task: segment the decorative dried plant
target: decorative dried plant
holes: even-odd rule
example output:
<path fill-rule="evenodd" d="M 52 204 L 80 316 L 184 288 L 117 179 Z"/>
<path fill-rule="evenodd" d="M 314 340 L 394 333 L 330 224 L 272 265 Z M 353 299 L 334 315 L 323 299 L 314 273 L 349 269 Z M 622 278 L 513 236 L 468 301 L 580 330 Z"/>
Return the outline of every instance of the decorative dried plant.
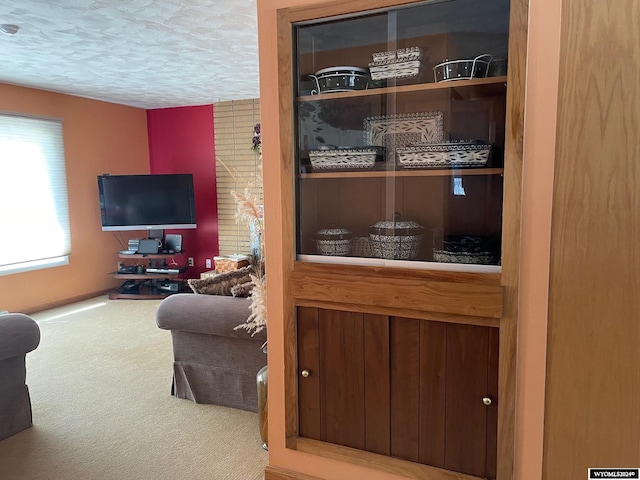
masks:
<path fill-rule="evenodd" d="M 251 229 L 252 243 L 258 242 L 259 248 L 259 257 L 254 257 L 254 265 L 255 273 L 250 276 L 254 285 L 251 294 L 252 303 L 250 307 L 251 313 L 245 323 L 238 325 L 235 329 L 244 329 L 250 332 L 252 336 L 266 328 L 267 322 L 266 293 L 266 277 L 264 268 L 265 262 L 264 236 L 265 230 L 262 203 L 262 170 L 260 166 L 255 180 L 249 182 L 247 186 L 241 191 L 232 191 L 231 193 L 236 203 L 236 219 L 248 223 L 254 227 Z"/>
<path fill-rule="evenodd" d="M 236 203 L 236 221 L 249 223 L 251 234 L 251 245 L 258 245 L 258 252 L 252 256 L 254 271 L 251 275 L 251 279 L 254 285 L 251 294 L 250 314 L 246 322 L 235 327 L 235 329 L 246 329 L 252 336 L 266 328 L 267 324 L 266 291 L 265 258 L 265 229 L 262 200 L 263 195 L 262 156 L 260 123 L 258 123 L 254 128 L 251 148 L 259 154 L 259 165 L 255 179 L 249 181 L 244 189 L 240 191 L 233 190 L 230 192 Z M 235 179 L 235 176 L 223 162 L 221 163 Z"/>

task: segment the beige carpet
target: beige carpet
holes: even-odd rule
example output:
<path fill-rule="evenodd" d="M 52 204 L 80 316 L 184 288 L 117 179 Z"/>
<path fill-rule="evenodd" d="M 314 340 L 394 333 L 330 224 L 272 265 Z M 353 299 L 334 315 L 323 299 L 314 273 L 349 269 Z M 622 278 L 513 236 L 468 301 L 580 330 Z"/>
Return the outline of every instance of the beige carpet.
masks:
<path fill-rule="evenodd" d="M 260 443 L 257 414 L 219 406 L 197 404 L 170 396 L 172 359 L 170 333 L 156 327 L 154 317 L 159 300 L 108 300 L 106 296 L 31 315 L 40 325 L 42 338 L 40 346 L 27 356 L 27 383 L 31 392 L 34 427 L 0 442 L 0 480 L 183 480 L 261 480 L 268 457 Z"/>

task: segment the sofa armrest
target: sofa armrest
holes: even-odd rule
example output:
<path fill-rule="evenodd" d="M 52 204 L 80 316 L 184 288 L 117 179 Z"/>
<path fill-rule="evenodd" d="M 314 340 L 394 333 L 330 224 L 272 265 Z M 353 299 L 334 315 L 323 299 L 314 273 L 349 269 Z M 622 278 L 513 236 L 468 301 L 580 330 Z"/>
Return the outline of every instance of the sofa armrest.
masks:
<path fill-rule="evenodd" d="M 167 330 L 176 330 L 222 336 L 248 339 L 252 338 L 246 330 L 242 329 L 234 330 L 236 326 L 245 322 L 250 314 L 251 299 L 240 297 L 183 293 L 169 296 L 160 302 L 156 314 L 156 322 L 159 328 Z M 262 331 L 254 336 L 254 340 L 262 342 L 266 341 L 266 332 Z"/>
<path fill-rule="evenodd" d="M 40 330 L 37 324 L 33 319 L 26 315 L 18 313 L 9 313 L 11 314 L 0 315 L 0 360 L 18 356 L 22 356 L 38 347 L 40 340 Z"/>

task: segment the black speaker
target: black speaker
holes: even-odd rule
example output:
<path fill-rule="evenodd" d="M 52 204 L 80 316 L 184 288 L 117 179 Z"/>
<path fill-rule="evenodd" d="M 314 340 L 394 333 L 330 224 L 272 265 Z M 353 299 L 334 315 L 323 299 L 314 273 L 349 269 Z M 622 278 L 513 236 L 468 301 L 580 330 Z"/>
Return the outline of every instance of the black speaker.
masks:
<path fill-rule="evenodd" d="M 140 239 L 138 247 L 137 253 L 142 254 L 157 254 L 161 246 L 161 241 L 157 239 Z"/>
<path fill-rule="evenodd" d="M 165 250 L 169 251 L 170 250 L 174 252 L 178 253 L 182 251 L 182 235 L 176 234 L 166 234 L 165 239 Z"/>

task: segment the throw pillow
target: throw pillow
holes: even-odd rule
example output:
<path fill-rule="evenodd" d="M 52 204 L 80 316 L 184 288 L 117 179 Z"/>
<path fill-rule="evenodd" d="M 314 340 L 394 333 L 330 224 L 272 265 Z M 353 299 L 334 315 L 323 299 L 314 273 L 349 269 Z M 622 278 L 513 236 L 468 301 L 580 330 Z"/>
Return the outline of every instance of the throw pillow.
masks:
<path fill-rule="evenodd" d="M 221 295 L 231 295 L 231 290 L 234 286 L 246 283 L 251 281 L 250 275 L 254 272 L 253 266 L 249 266 L 232 271 L 223 273 L 204 279 L 188 279 L 187 282 L 194 293 L 198 294 Z"/>
<path fill-rule="evenodd" d="M 253 280 L 245 283 L 236 285 L 231 288 L 231 294 L 235 297 L 248 297 L 251 293 L 253 289 L 254 285 Z"/>

